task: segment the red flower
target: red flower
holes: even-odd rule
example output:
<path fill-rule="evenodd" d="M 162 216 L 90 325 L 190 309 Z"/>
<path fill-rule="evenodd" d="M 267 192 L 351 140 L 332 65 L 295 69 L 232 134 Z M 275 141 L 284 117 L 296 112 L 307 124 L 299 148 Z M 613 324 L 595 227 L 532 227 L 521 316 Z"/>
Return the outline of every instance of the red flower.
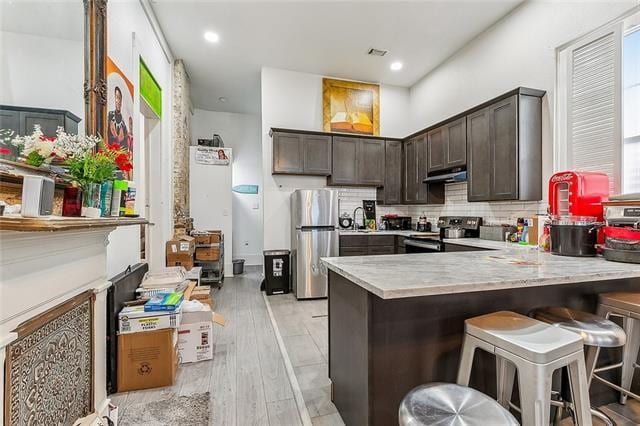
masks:
<path fill-rule="evenodd" d="M 120 170 L 127 172 L 127 171 L 131 171 L 133 167 L 130 160 L 129 155 L 125 153 L 119 153 L 115 158 L 116 165 L 117 165 Z"/>
<path fill-rule="evenodd" d="M 11 150 L 8 148 L 4 147 L 0 147 L 0 155 L 9 155 L 11 154 Z"/>

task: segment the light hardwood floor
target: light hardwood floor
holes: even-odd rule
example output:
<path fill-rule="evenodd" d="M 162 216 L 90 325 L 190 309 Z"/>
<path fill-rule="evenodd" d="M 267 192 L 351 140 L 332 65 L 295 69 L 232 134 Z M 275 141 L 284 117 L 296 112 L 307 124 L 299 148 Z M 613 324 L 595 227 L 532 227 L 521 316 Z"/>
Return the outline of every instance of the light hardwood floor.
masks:
<path fill-rule="evenodd" d="M 302 424 L 293 396 L 292 388 L 284 366 L 283 360 L 263 297 L 259 289 L 262 269 L 248 266 L 244 275 L 226 279 L 222 290 L 211 290 L 216 302 L 215 310 L 225 316 L 227 323 L 225 327 L 214 325 L 214 358 L 210 361 L 180 365 L 175 385 L 163 388 L 117 394 L 111 396 L 115 404 L 119 406 L 121 417 L 130 404 L 165 399 L 173 395 L 185 395 L 207 391 L 211 393 L 212 425 L 244 425 L 296 426 Z"/>
<path fill-rule="evenodd" d="M 285 346 L 304 400 L 313 425 L 331 426 L 344 424 L 335 406 L 331 401 L 331 382 L 328 376 L 328 308 L 327 299 L 315 300 L 297 300 L 293 294 L 268 296 L 267 298 Z"/>

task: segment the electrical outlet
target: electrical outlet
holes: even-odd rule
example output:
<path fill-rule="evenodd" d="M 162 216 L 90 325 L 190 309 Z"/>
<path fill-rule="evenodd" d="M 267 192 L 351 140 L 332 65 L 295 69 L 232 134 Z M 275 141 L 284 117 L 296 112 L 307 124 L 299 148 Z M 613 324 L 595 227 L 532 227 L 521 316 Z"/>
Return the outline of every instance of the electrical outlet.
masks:
<path fill-rule="evenodd" d="M 243 241 L 243 245 L 246 246 L 250 245 L 249 244 L 249 241 Z"/>

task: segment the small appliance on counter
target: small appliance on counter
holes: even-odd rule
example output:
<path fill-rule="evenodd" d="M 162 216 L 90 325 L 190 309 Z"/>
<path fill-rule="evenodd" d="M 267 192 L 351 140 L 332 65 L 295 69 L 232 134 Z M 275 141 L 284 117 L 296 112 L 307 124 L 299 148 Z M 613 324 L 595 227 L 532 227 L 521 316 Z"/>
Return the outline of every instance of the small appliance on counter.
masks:
<path fill-rule="evenodd" d="M 597 252 L 596 244 L 603 241 L 603 235 L 599 232 L 604 218 L 603 202 L 607 201 L 609 192 L 609 179 L 606 174 L 597 172 L 584 172 L 566 171 L 554 174 L 549 181 L 549 212 L 551 217 L 550 232 L 550 251 L 554 254 L 568 256 L 595 256 Z"/>
<path fill-rule="evenodd" d="M 340 217 L 338 222 L 341 229 L 352 229 L 353 224 L 353 220 L 349 215 L 349 214 L 345 212 Z"/>
<path fill-rule="evenodd" d="M 431 232 L 431 223 L 427 221 L 429 220 L 427 218 L 423 213 L 423 215 L 419 217 L 418 222 L 416 226 L 416 231 L 419 232 Z"/>
<path fill-rule="evenodd" d="M 630 194 L 628 195 L 611 197 L 610 201 L 603 203 L 605 209 L 606 225 L 603 229 L 605 243 L 603 250 L 603 255 L 607 260 L 630 263 L 640 263 L 640 194 Z"/>
<path fill-rule="evenodd" d="M 399 216 L 390 214 L 391 215 L 382 216 L 381 220 L 385 229 L 388 230 L 412 230 L 412 218 L 407 216 Z"/>
<path fill-rule="evenodd" d="M 456 217 L 450 216 L 448 217 L 440 217 L 438 220 L 438 226 L 441 238 L 478 238 L 482 221 L 482 217 Z"/>
<path fill-rule="evenodd" d="M 552 216 L 595 216 L 598 221 L 603 221 L 603 208 L 602 203 L 608 199 L 609 191 L 609 179 L 606 174 L 597 172 L 582 172 L 567 171 L 554 174 L 550 179 L 549 184 L 549 211 Z"/>
<path fill-rule="evenodd" d="M 363 207 L 365 219 L 364 225 L 366 229 L 372 230 L 376 230 L 377 226 L 376 221 L 376 200 L 363 200 Z"/>

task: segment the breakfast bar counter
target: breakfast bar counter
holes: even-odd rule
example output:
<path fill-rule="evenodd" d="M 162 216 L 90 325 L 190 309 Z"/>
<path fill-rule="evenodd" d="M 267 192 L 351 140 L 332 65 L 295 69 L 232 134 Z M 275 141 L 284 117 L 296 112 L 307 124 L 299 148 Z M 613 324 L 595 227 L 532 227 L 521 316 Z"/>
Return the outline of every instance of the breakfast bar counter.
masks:
<path fill-rule="evenodd" d="M 329 269 L 329 375 L 332 381 L 332 398 L 346 424 L 353 425 L 382 425 L 397 424 L 397 410 L 404 395 L 417 385 L 433 382 L 455 382 L 465 319 L 500 310 L 509 310 L 525 314 L 534 308 L 545 306 L 563 306 L 595 313 L 598 294 L 613 291 L 640 291 L 640 265 L 609 262 L 601 258 L 578 258 L 555 256 L 529 247 L 509 246 L 505 243 L 481 241 L 463 243 L 491 250 L 487 251 L 325 258 L 322 263 Z M 472 374 L 471 386 L 495 398 L 495 360 L 487 354 L 479 353 Z M 590 391 L 595 404 L 613 401 L 616 395 L 596 382 Z"/>

